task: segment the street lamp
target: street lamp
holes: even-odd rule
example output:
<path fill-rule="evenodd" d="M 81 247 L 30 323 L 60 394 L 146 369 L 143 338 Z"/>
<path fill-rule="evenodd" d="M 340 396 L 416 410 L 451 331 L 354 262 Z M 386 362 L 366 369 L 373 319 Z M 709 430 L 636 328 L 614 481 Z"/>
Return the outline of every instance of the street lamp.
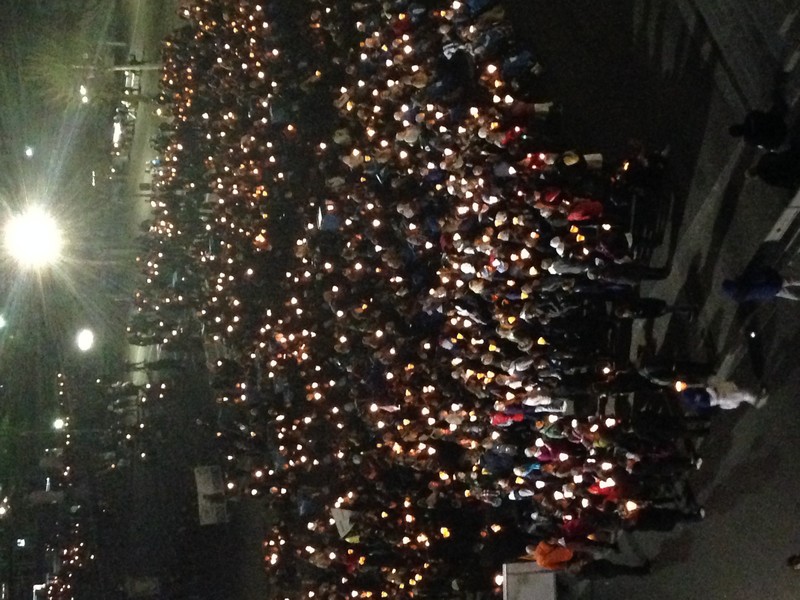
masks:
<path fill-rule="evenodd" d="M 76 339 L 76 344 L 78 348 L 81 352 L 86 352 L 90 350 L 94 345 L 94 339 L 95 339 L 93 331 L 87 328 L 84 328 L 78 332 Z"/>
<path fill-rule="evenodd" d="M 66 427 L 66 423 L 65 419 L 61 418 L 58 418 L 54 420 L 53 424 L 53 428 L 58 431 L 62 430 Z"/>
<path fill-rule="evenodd" d="M 13 216 L 7 223 L 4 230 L 4 245 L 6 250 L 22 267 L 30 269 L 38 269 L 56 262 L 60 258 L 63 245 L 63 240 L 61 231 L 53 217 L 40 208 L 31 206 L 26 212 Z"/>

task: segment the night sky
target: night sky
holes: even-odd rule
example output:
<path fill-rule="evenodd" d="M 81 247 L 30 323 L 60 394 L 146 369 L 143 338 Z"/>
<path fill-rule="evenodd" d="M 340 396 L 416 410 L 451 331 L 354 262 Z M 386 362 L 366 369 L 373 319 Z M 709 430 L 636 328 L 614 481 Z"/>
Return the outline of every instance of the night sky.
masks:
<path fill-rule="evenodd" d="M 136 268 L 134 261 L 136 242 L 132 235 L 130 206 L 122 202 L 119 185 L 110 181 L 112 120 L 116 103 L 105 97 L 105 88 L 122 89 L 122 74 L 101 75 L 104 66 L 128 58 L 115 42 L 123 41 L 128 24 L 117 2 L 97 0 L 3 0 L 0 4 L 0 154 L 0 209 L 3 221 L 32 205 L 50 212 L 64 230 L 65 244 L 61 263 L 34 274 L 23 271 L 4 253 L 0 263 L 0 309 L 6 324 L 0 331 L 0 468 L 0 484 L 18 508 L 2 526 L 7 536 L 32 535 L 36 540 L 36 569 L 43 580 L 45 564 L 44 546 L 63 525 L 63 507 L 46 511 L 26 503 L 28 493 L 44 490 L 47 472 L 38 466 L 44 449 L 56 444 L 50 423 L 63 412 L 57 393 L 57 373 L 64 373 L 82 386 L 98 376 L 108 383 L 120 377 L 127 357 L 124 334 Z M 91 355 L 80 356 L 74 342 L 78 328 L 90 326 L 100 342 Z M 102 427 L 103 411 L 84 410 L 82 428 Z M 84 105 L 80 99 L 78 85 L 85 80 L 93 98 Z M 81 387 L 78 395 L 86 407 L 92 398 L 91 391 Z M 8 564 L 8 546 L 4 544 L 0 550 L 4 570 Z"/>

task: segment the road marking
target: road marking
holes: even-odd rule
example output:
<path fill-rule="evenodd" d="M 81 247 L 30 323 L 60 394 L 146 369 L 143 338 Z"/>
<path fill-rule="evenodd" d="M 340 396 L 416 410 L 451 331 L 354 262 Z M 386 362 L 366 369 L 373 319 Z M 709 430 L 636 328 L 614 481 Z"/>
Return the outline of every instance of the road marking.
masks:
<path fill-rule="evenodd" d="M 728 379 L 730 375 L 734 372 L 745 353 L 745 349 L 744 345 L 740 345 L 729 352 L 723 359 L 716 373 L 721 379 Z"/>
<path fill-rule="evenodd" d="M 800 212 L 800 208 L 791 207 L 784 210 L 784 211 L 777 221 L 773 228 L 765 238 L 765 242 L 772 242 L 780 240 L 791 225 Z"/>
<path fill-rule="evenodd" d="M 785 37 L 795 20 L 797 16 L 800 9 L 796 9 L 788 14 L 785 18 L 778 32 L 781 37 Z"/>
<path fill-rule="evenodd" d="M 795 68 L 800 60 L 800 50 L 795 50 L 789 57 L 784 65 L 784 71 L 788 72 L 792 72 Z"/>
<path fill-rule="evenodd" d="M 800 190 L 794 197 L 790 203 L 778 219 L 772 229 L 766 237 L 764 242 L 772 242 L 779 241 L 785 234 L 800 212 Z"/>

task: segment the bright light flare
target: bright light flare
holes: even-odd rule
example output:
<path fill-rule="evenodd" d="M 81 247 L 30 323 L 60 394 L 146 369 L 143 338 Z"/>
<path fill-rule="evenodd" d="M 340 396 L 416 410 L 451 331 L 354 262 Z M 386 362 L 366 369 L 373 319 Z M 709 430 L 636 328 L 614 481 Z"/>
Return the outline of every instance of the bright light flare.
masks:
<path fill-rule="evenodd" d="M 76 344 L 78 348 L 81 352 L 86 352 L 90 350 L 94 345 L 95 337 L 93 331 L 85 328 L 79 331 L 76 337 Z"/>
<path fill-rule="evenodd" d="M 41 209 L 34 207 L 21 214 L 13 216 L 6 225 L 4 232 L 4 244 L 6 250 L 22 267 L 36 269 L 57 262 L 61 256 L 63 240 L 61 231 L 53 217 Z"/>

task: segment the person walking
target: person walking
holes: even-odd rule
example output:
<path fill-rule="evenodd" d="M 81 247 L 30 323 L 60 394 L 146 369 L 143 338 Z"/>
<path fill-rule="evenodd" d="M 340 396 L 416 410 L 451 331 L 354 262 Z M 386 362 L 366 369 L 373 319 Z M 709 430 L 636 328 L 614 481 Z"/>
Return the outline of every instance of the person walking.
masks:
<path fill-rule="evenodd" d="M 607 579 L 619 576 L 640 576 L 650 574 L 652 566 L 649 560 L 637 565 L 631 565 L 613 562 L 606 559 L 598 558 L 588 552 L 582 551 L 576 552 L 555 540 L 544 540 L 535 546 L 527 546 L 525 559 L 535 561 L 541 568 L 553 571 L 569 571 L 587 579 Z"/>
<path fill-rule="evenodd" d="M 746 115 L 742 123 L 729 126 L 729 132 L 732 137 L 742 137 L 746 144 L 772 152 L 780 149 L 786 140 L 788 129 L 784 120 L 778 113 L 773 111 L 767 112 L 759 110 L 753 110 Z"/>
<path fill-rule="evenodd" d="M 770 152 L 763 155 L 756 164 L 747 170 L 746 175 L 750 177 L 757 177 L 770 186 L 783 188 L 792 191 L 796 190 L 800 185 L 800 147 L 790 147 L 789 149 L 779 152 Z"/>
<path fill-rule="evenodd" d="M 764 301 L 776 298 L 783 298 L 793 300 L 800 300 L 800 281 L 784 277 L 773 268 L 764 266 L 748 268 L 735 279 L 725 279 L 722 283 L 722 291 L 725 296 L 737 302 L 758 301 Z"/>
<path fill-rule="evenodd" d="M 758 396 L 745 389 L 740 388 L 733 382 L 714 376 L 709 378 L 705 385 L 688 385 L 683 382 L 676 382 L 675 387 L 678 392 L 681 403 L 688 409 L 702 413 L 716 407 L 725 410 L 733 410 L 744 404 L 759 408 L 765 405 L 768 397 L 765 390 Z"/>

